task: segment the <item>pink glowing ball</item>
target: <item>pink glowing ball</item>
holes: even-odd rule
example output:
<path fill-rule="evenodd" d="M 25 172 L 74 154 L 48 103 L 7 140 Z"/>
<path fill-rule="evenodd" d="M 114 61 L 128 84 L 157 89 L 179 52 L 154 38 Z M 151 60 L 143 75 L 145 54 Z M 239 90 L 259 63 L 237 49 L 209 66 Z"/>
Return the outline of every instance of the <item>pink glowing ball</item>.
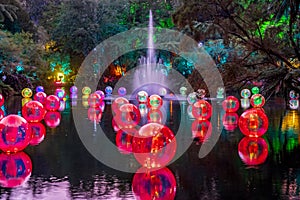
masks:
<path fill-rule="evenodd" d="M 55 128 L 60 124 L 61 120 L 61 116 L 60 112 L 56 111 L 48 111 L 45 116 L 44 119 L 46 125 L 51 128 Z"/>
<path fill-rule="evenodd" d="M 0 108 L 4 103 L 4 98 L 2 94 L 0 94 Z"/>
<path fill-rule="evenodd" d="M 95 108 L 95 107 L 99 107 L 101 105 L 102 101 L 102 99 L 100 95 L 96 93 L 91 93 L 93 94 L 90 94 L 88 98 L 88 102 L 89 106 Z"/>
<path fill-rule="evenodd" d="M 160 109 L 162 106 L 163 102 L 162 98 L 158 95 L 154 94 L 152 95 L 148 98 L 148 102 L 147 103 L 148 107 L 152 109 Z"/>
<path fill-rule="evenodd" d="M 28 123 L 24 118 L 17 115 L 9 115 L 5 117 L 0 121 L 0 135 L 1 133 L 0 142 L 0 149 L 5 152 L 10 153 L 21 151 L 27 147 L 31 139 L 31 130 Z"/>
<path fill-rule="evenodd" d="M 55 96 L 56 96 L 61 100 L 63 100 L 65 98 L 66 94 L 65 90 L 60 88 L 57 88 L 55 91 Z"/>
<path fill-rule="evenodd" d="M 46 113 L 46 111 L 41 103 L 37 101 L 28 101 L 22 108 L 22 116 L 29 122 L 40 122 L 44 117 Z"/>
<path fill-rule="evenodd" d="M 126 98 L 122 97 L 117 97 L 113 102 L 111 107 L 112 109 L 113 114 L 119 114 L 120 112 L 120 107 L 125 104 L 128 104 L 129 102 Z"/>
<path fill-rule="evenodd" d="M 54 95 L 49 95 L 46 99 L 45 106 L 46 110 L 51 111 L 57 111 L 59 109 L 60 105 L 60 101 L 58 97 Z"/>
<path fill-rule="evenodd" d="M 227 112 L 235 112 L 239 109 L 240 105 L 239 101 L 236 97 L 232 96 L 228 96 L 222 103 L 222 106 L 226 113 Z"/>
<path fill-rule="evenodd" d="M 195 139 L 200 143 L 202 143 L 206 141 L 211 137 L 212 131 L 212 124 L 207 119 L 203 120 L 197 120 L 196 118 L 192 124 L 191 128 L 192 132 L 192 136 L 194 140 Z"/>
<path fill-rule="evenodd" d="M 203 100 L 199 100 L 193 104 L 192 109 L 192 113 L 195 118 L 199 120 L 209 119 L 211 117 L 212 113 L 212 107 L 207 101 Z"/>
<path fill-rule="evenodd" d="M 119 127 L 123 127 L 120 129 L 129 129 L 133 128 L 137 126 L 141 119 L 141 115 L 139 110 L 135 105 L 129 103 L 122 105 L 119 109 L 119 113 L 117 114 L 113 117 L 116 123 Z"/>
<path fill-rule="evenodd" d="M 47 96 L 46 93 L 42 92 L 37 92 L 34 96 L 33 100 L 34 98 L 34 100 L 39 102 L 44 105 L 45 105 L 46 100 Z"/>
<path fill-rule="evenodd" d="M 29 144 L 32 146 L 35 146 L 41 143 L 44 139 L 46 133 L 46 129 L 44 125 L 43 124 L 39 122 L 34 122 L 36 123 L 29 123 L 29 126 L 31 130 L 32 134 L 32 138 Z"/>
<path fill-rule="evenodd" d="M 222 120 L 225 130 L 230 131 L 234 131 L 236 127 L 237 129 L 239 117 L 237 113 L 232 113 L 229 112 L 225 113 L 222 119 Z"/>

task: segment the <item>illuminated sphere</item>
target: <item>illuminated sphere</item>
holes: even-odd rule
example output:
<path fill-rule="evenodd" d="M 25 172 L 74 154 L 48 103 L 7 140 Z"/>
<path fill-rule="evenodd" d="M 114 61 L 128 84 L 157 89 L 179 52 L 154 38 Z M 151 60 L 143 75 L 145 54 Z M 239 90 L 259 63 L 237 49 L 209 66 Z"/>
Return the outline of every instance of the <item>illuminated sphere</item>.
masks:
<path fill-rule="evenodd" d="M 289 96 L 292 100 L 297 99 L 299 98 L 299 94 L 298 94 L 293 90 L 291 90 L 289 94 Z"/>
<path fill-rule="evenodd" d="M 41 143 L 44 139 L 46 134 L 46 130 L 45 126 L 41 123 L 39 122 L 35 122 L 37 123 L 29 123 L 29 126 L 31 130 L 32 136 L 32 138 L 29 144 L 32 146 L 35 146 Z"/>
<path fill-rule="evenodd" d="M 251 166 L 263 164 L 266 160 L 268 155 L 268 145 L 264 138 L 255 138 L 245 137 L 239 142 L 238 146 L 238 150 L 239 156 L 243 162 L 247 165 Z"/>
<path fill-rule="evenodd" d="M 203 100 L 198 100 L 197 102 L 193 104 L 192 111 L 194 117 L 199 120 L 208 119 L 211 117 L 212 113 L 212 107 L 207 101 Z"/>
<path fill-rule="evenodd" d="M 197 100 L 198 100 L 195 92 L 192 92 L 194 93 L 190 93 L 187 97 L 187 100 L 190 105 L 194 104 Z"/>
<path fill-rule="evenodd" d="M 42 86 L 37 86 L 36 88 L 36 92 L 44 92 L 44 87 Z"/>
<path fill-rule="evenodd" d="M 0 94 L 0 108 L 4 103 L 4 98 L 2 94 Z"/>
<path fill-rule="evenodd" d="M 126 132 L 122 130 L 117 131 L 116 138 L 116 146 L 117 146 L 120 153 L 125 154 L 131 154 L 133 150 L 132 149 L 132 141 L 136 131 L 137 130 L 133 129 L 132 130 L 129 134 L 127 129 Z"/>
<path fill-rule="evenodd" d="M 256 94 L 252 95 L 252 96 L 250 100 L 250 103 L 252 107 L 256 108 L 260 108 L 264 106 L 265 102 L 265 98 L 260 94 Z"/>
<path fill-rule="evenodd" d="M 192 135 L 194 139 L 195 139 L 201 143 L 208 140 L 211 136 L 212 130 L 212 126 L 210 122 L 211 121 L 205 120 L 197 120 L 196 118 L 192 124 L 191 128 L 192 132 Z"/>
<path fill-rule="evenodd" d="M 225 89 L 222 87 L 218 87 L 217 90 L 217 98 L 221 98 L 219 99 L 224 98 L 224 93 Z"/>
<path fill-rule="evenodd" d="M 124 87 L 120 87 L 118 90 L 118 95 L 121 96 L 125 96 L 127 92 L 126 88 Z"/>
<path fill-rule="evenodd" d="M 293 99 L 289 100 L 289 105 L 290 109 L 295 110 L 299 108 L 299 100 L 297 99 Z"/>
<path fill-rule="evenodd" d="M 24 88 L 21 93 L 24 98 L 28 98 L 32 97 L 33 94 L 31 89 L 29 88 Z"/>
<path fill-rule="evenodd" d="M 26 148 L 29 143 L 31 139 L 31 131 L 28 123 L 24 118 L 17 115 L 9 115 L 5 117 L 0 121 L 0 135 L 1 133 L 0 142 L 0 149 L 5 152 L 10 153 L 17 152 L 22 150 Z"/>
<path fill-rule="evenodd" d="M 259 137 L 265 134 L 268 129 L 268 118 L 264 112 L 260 109 L 259 109 L 251 108 L 253 109 L 246 110 L 240 117 L 238 123 L 241 131 L 245 136 L 252 137 Z"/>
<path fill-rule="evenodd" d="M 226 113 L 227 112 L 235 112 L 239 109 L 240 103 L 239 105 L 239 101 L 236 97 L 232 96 L 228 96 L 222 103 L 222 106 Z"/>
<path fill-rule="evenodd" d="M 4 112 L 0 107 L 0 120 L 4 118 Z"/>
<path fill-rule="evenodd" d="M 60 100 L 64 100 L 63 99 L 66 95 L 66 93 L 64 89 L 58 88 L 55 90 L 55 96 L 57 96 Z"/>
<path fill-rule="evenodd" d="M 179 90 L 179 91 L 182 96 L 186 96 L 187 94 L 186 95 L 187 89 L 186 87 L 181 87 Z"/>
<path fill-rule="evenodd" d="M 61 120 L 61 116 L 60 112 L 56 111 L 48 111 L 45 115 L 44 120 L 45 124 L 49 127 L 51 128 L 55 128 L 60 124 Z"/>
<path fill-rule="evenodd" d="M 164 168 L 153 171 L 149 171 L 148 172 L 146 168 L 141 168 L 135 174 L 133 178 L 132 184 L 132 188 L 135 199 L 144 200 L 174 200 L 176 195 L 176 180 L 173 174 L 168 168 Z"/>
<path fill-rule="evenodd" d="M 120 128 L 121 126 L 123 130 L 127 129 L 131 129 L 137 126 L 139 123 L 141 119 L 141 115 L 138 108 L 135 105 L 128 103 L 120 106 L 119 109 L 120 112 L 114 116 L 114 119 L 116 123 Z"/>
<path fill-rule="evenodd" d="M 203 99 L 205 97 L 206 93 L 207 92 L 203 89 L 198 89 L 196 93 L 196 96 L 201 99 Z"/>
<path fill-rule="evenodd" d="M 239 117 L 237 113 L 232 113 L 229 112 L 225 113 L 222 120 L 225 130 L 229 131 L 233 131 L 237 128 L 238 124 L 238 121 Z"/>
<path fill-rule="evenodd" d="M 112 109 L 113 114 L 117 114 L 120 113 L 120 107 L 125 104 L 128 104 L 129 102 L 126 98 L 122 97 L 117 97 L 113 102 L 111 107 Z"/>
<path fill-rule="evenodd" d="M 92 107 L 88 109 L 88 118 L 90 121 L 99 123 L 101 120 L 102 116 L 102 112 L 101 108 L 97 107 Z"/>
<path fill-rule="evenodd" d="M 46 99 L 45 106 L 46 110 L 51 111 L 55 111 L 59 109 L 60 105 L 60 101 L 58 97 L 54 95 L 49 95 Z"/>
<path fill-rule="evenodd" d="M 70 89 L 70 93 L 73 94 L 77 94 L 78 92 L 78 88 L 74 85 L 75 86 L 71 86 Z"/>
<path fill-rule="evenodd" d="M 111 96 L 113 91 L 113 88 L 111 86 L 107 86 L 105 89 L 106 96 Z"/>
<path fill-rule="evenodd" d="M 160 109 L 162 106 L 163 102 L 162 98 L 158 95 L 154 94 L 155 95 L 151 95 L 148 99 L 148 103 L 147 101 L 148 107 L 150 107 L 152 109 Z"/>
<path fill-rule="evenodd" d="M 253 87 L 251 90 L 252 94 L 258 94 L 260 91 L 258 87 Z"/>
<path fill-rule="evenodd" d="M 149 97 L 147 92 L 143 91 L 139 91 L 137 94 L 137 99 L 139 103 L 147 103 L 148 99 L 148 97 Z"/>
<path fill-rule="evenodd" d="M 147 115 L 148 122 L 162 123 L 163 121 L 163 116 L 162 112 L 158 109 L 150 109 Z"/>
<path fill-rule="evenodd" d="M 47 96 L 46 93 L 42 92 L 37 92 L 34 96 L 33 100 L 34 98 L 34 100 L 39 102 L 44 105 L 45 105 L 46 100 Z"/>
<path fill-rule="evenodd" d="M 87 95 L 91 94 L 91 88 L 87 86 L 86 86 L 82 88 L 82 93 L 83 95 Z"/>
<path fill-rule="evenodd" d="M 100 90 L 96 90 L 98 91 L 93 92 L 99 94 L 102 100 L 104 100 L 105 96 L 104 92 Z"/>
<path fill-rule="evenodd" d="M 46 111 L 44 107 L 40 102 L 36 101 L 28 101 L 22 108 L 22 116 L 29 122 L 37 122 L 42 121 L 46 113 Z"/>
<path fill-rule="evenodd" d="M 167 92 L 166 88 L 162 87 L 160 88 L 159 89 L 159 94 L 160 96 L 164 96 L 168 93 Z"/>
<path fill-rule="evenodd" d="M 4 153 L 0 154 L 0 184 L 2 187 L 9 188 L 14 188 L 23 184 L 27 181 L 28 181 L 30 176 L 31 176 L 32 170 L 32 162 L 30 158 L 26 153 L 22 152 L 17 152 L 19 153 L 10 154 L 6 154 Z"/>
<path fill-rule="evenodd" d="M 143 167 L 150 168 L 160 168 L 166 166 L 173 158 L 175 154 L 177 146 L 176 139 L 172 131 L 168 127 L 161 124 L 155 123 L 149 123 L 141 127 L 133 139 L 133 149 L 134 155 L 136 159 Z"/>
<path fill-rule="evenodd" d="M 90 107 L 99 107 L 102 102 L 102 99 L 100 95 L 96 93 L 91 93 L 93 94 L 90 94 L 88 99 L 88 103 Z"/>
<path fill-rule="evenodd" d="M 251 93 L 249 89 L 243 89 L 240 94 L 242 98 L 250 98 L 251 97 Z"/>
<path fill-rule="evenodd" d="M 250 100 L 247 98 L 243 98 L 239 101 L 241 101 L 241 107 L 244 109 L 248 109 L 250 106 Z"/>

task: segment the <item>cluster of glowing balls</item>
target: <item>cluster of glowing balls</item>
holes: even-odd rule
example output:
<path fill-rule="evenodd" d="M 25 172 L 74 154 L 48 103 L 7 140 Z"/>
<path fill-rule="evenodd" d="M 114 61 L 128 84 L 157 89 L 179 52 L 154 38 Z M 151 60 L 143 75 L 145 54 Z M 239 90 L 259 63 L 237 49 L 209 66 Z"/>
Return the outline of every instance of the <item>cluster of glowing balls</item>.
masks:
<path fill-rule="evenodd" d="M 247 165 L 253 166 L 263 164 L 267 158 L 268 154 L 268 145 L 265 139 L 259 137 L 259 138 L 244 137 L 239 143 L 238 147 L 238 151 L 239 155 L 243 162 Z"/>
<path fill-rule="evenodd" d="M 225 130 L 230 131 L 234 131 L 236 127 L 237 129 L 239 117 L 237 113 L 233 112 L 226 112 L 223 117 L 222 120 L 222 122 L 224 126 Z"/>
<path fill-rule="evenodd" d="M 91 88 L 87 86 L 86 86 L 82 88 L 82 94 L 85 95 L 90 95 L 91 93 Z"/>
<path fill-rule="evenodd" d="M 161 96 L 165 96 L 167 93 L 167 89 L 163 87 L 159 88 L 159 95 Z"/>
<path fill-rule="evenodd" d="M 265 98 L 260 94 L 256 94 L 252 95 L 252 96 L 250 100 L 250 103 L 252 107 L 257 108 L 262 108 L 264 106 L 265 102 Z"/>
<path fill-rule="evenodd" d="M 299 99 L 298 101 L 299 97 L 299 93 L 298 95 L 294 90 L 291 90 L 289 94 L 290 98 L 289 103 L 290 110 L 291 109 L 295 110 L 298 109 L 299 105 Z"/>
<path fill-rule="evenodd" d="M 197 93 L 193 92 L 191 93 L 187 96 L 187 100 L 190 105 L 194 104 L 198 99 L 196 94 Z"/>
<path fill-rule="evenodd" d="M 177 146 L 176 139 L 172 131 L 168 127 L 158 123 L 148 123 L 140 128 L 137 133 L 133 138 L 132 145 L 133 152 L 136 159 L 143 167 L 154 169 L 155 168 L 160 168 L 166 166 L 173 158 L 175 154 Z"/>
<path fill-rule="evenodd" d="M 46 111 L 44 107 L 40 102 L 36 101 L 28 101 L 22 108 L 22 116 L 29 122 L 40 122 L 44 117 L 46 113 Z"/>
<path fill-rule="evenodd" d="M 32 90 L 29 88 L 24 88 L 21 93 L 21 95 L 25 98 L 31 98 L 33 94 Z"/>
<path fill-rule="evenodd" d="M 236 97 L 232 96 L 228 96 L 222 103 L 222 106 L 226 113 L 227 112 L 235 112 L 239 109 L 240 103 L 239 105 L 239 101 Z"/>
<path fill-rule="evenodd" d="M 45 124 L 49 127 L 51 128 L 55 128 L 60 124 L 61 120 L 61 116 L 60 112 L 56 111 L 48 111 L 45 115 L 44 120 Z"/>
<path fill-rule="evenodd" d="M 37 86 L 36 88 L 36 92 L 44 92 L 44 87 L 42 86 Z"/>
<path fill-rule="evenodd" d="M 197 120 L 196 118 L 192 124 L 191 129 L 192 133 L 192 137 L 199 142 L 202 143 L 205 141 L 209 138 L 210 138 L 212 131 L 212 126 L 210 122 L 211 121 L 205 120 Z"/>
<path fill-rule="evenodd" d="M 217 94 L 216 98 L 220 99 L 224 98 L 224 93 L 225 89 L 222 87 L 218 87 L 217 90 Z"/>
<path fill-rule="evenodd" d="M 114 117 L 116 124 L 124 130 L 131 129 L 137 126 L 139 123 L 141 119 L 141 116 L 139 110 L 135 105 L 129 103 L 125 103 L 127 104 L 124 104 L 119 107 L 119 111 L 116 112 L 118 112 Z"/>
<path fill-rule="evenodd" d="M 34 98 L 34 100 L 39 102 L 44 105 L 45 105 L 47 96 L 46 93 L 42 92 L 37 92 L 34 96 L 33 100 Z"/>
<path fill-rule="evenodd" d="M 18 153 L 10 154 L 6 154 L 4 153 L 0 154 L 0 184 L 2 187 L 9 188 L 13 188 L 21 185 L 28 180 L 32 172 L 32 162 L 30 158 L 26 153 L 22 152 L 16 152 Z"/>
<path fill-rule="evenodd" d="M 126 98 L 122 97 L 117 97 L 113 102 L 111 107 L 112 109 L 113 114 L 119 114 L 120 112 L 120 107 L 125 104 L 129 104 L 129 102 Z"/>
<path fill-rule="evenodd" d="M 12 115 L 5 116 L 0 122 L 0 149 L 5 152 L 8 153 L 12 153 L 16 152 L 21 151 L 27 147 L 31 139 L 31 130 L 30 130 L 28 122 L 23 117 L 16 115 Z"/>
<path fill-rule="evenodd" d="M 57 111 L 59 109 L 60 105 L 60 101 L 58 97 L 54 95 L 51 95 L 47 96 L 45 103 L 45 106 L 46 110 L 51 111 Z"/>
<path fill-rule="evenodd" d="M 113 91 L 113 88 L 111 86 L 107 86 L 105 89 L 106 96 L 111 96 Z"/>
<path fill-rule="evenodd" d="M 212 106 L 207 101 L 203 100 L 198 100 L 197 102 L 193 104 L 192 111 L 193 116 L 197 119 L 200 120 L 209 119 L 211 117 L 212 113 Z"/>
<path fill-rule="evenodd" d="M 144 103 L 144 104 L 148 102 L 148 98 L 149 96 L 147 92 L 145 91 L 140 91 L 137 93 L 137 97 L 136 97 L 139 103 Z"/>
<path fill-rule="evenodd" d="M 149 108 L 154 109 L 160 109 L 162 107 L 163 101 L 161 97 L 158 95 L 154 94 L 152 95 L 148 98 L 148 102 L 147 103 Z"/>
<path fill-rule="evenodd" d="M 0 108 L 4 103 L 4 98 L 2 94 L 0 94 Z"/>
<path fill-rule="evenodd" d="M 55 96 L 56 96 L 61 100 L 63 100 L 65 98 L 66 94 L 65 90 L 61 88 L 57 88 L 55 91 Z"/>
<path fill-rule="evenodd" d="M 96 93 L 93 93 L 89 95 L 88 99 L 88 103 L 90 107 L 99 107 L 101 105 L 102 101 L 102 99 L 100 95 Z"/>
<path fill-rule="evenodd" d="M 182 87 L 179 89 L 179 93 L 183 96 L 186 96 L 187 94 L 187 88 L 186 87 Z"/>
<path fill-rule="evenodd" d="M 40 122 L 37 122 L 33 123 L 29 123 L 29 126 L 32 132 L 32 138 L 29 144 L 33 146 L 35 146 L 41 143 L 44 139 L 46 134 L 46 130 L 44 125 Z"/>
<path fill-rule="evenodd" d="M 240 116 L 238 124 L 241 131 L 245 136 L 252 137 L 259 137 L 265 134 L 268 129 L 268 118 L 262 109 L 253 108 L 248 110 L 247 110 Z"/>
<path fill-rule="evenodd" d="M 125 96 L 127 93 L 127 91 L 125 87 L 120 87 L 118 90 L 118 95 L 121 96 Z"/>
<path fill-rule="evenodd" d="M 164 168 L 154 171 L 147 171 L 147 169 L 143 168 L 142 168 L 137 171 L 138 172 L 134 175 L 132 183 L 132 188 L 134 195 L 136 199 L 149 200 L 171 200 L 175 199 L 176 191 L 176 180 L 173 174 L 168 168 Z"/>

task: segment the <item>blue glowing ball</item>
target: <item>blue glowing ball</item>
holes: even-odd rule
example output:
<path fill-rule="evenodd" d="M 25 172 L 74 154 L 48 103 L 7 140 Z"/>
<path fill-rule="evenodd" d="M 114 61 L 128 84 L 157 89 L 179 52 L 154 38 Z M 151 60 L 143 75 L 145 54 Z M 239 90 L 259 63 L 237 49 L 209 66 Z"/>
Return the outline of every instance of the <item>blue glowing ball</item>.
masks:
<path fill-rule="evenodd" d="M 113 88 L 111 86 L 107 86 L 105 89 L 106 96 L 107 95 L 111 95 L 113 91 Z"/>
<path fill-rule="evenodd" d="M 125 96 L 127 92 L 126 88 L 124 87 L 120 87 L 118 90 L 119 97 L 120 96 Z"/>
<path fill-rule="evenodd" d="M 44 87 L 42 86 L 37 86 L 36 88 L 36 92 L 44 92 Z"/>
<path fill-rule="evenodd" d="M 75 94 L 79 91 L 78 90 L 76 86 L 72 86 L 70 89 L 70 93 Z"/>

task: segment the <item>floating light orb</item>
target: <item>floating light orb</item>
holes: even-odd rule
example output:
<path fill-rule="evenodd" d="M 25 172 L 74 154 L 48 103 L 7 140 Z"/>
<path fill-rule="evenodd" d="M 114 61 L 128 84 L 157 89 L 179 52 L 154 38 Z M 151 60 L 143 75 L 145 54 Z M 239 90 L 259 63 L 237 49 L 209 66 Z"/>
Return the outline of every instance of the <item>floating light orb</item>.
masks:
<path fill-rule="evenodd" d="M 66 95 L 66 93 L 64 89 L 58 88 L 55 90 L 55 96 L 57 96 L 60 100 L 64 100 L 63 99 Z"/>
<path fill-rule="evenodd" d="M 107 86 L 105 89 L 106 96 L 111 96 L 113 91 L 113 88 L 111 86 Z"/>
<path fill-rule="evenodd" d="M 260 109 L 252 108 L 253 109 L 246 110 L 240 117 L 238 122 L 239 126 L 240 129 L 243 134 L 249 137 L 259 137 L 266 133 L 266 132 L 268 129 L 268 118 L 264 112 Z"/>
<path fill-rule="evenodd" d="M 195 92 L 192 93 L 191 93 L 187 96 L 187 100 L 190 105 L 194 104 L 198 99 Z"/>
<path fill-rule="evenodd" d="M 32 93 L 33 94 L 31 89 L 29 88 L 24 88 L 21 93 L 24 98 L 28 98 L 32 97 Z"/>
<path fill-rule="evenodd" d="M 126 132 L 122 130 L 117 131 L 116 138 L 116 146 L 117 146 L 120 153 L 125 154 L 131 154 L 133 150 L 132 149 L 132 141 L 136 131 L 137 130 L 133 129 L 129 131 L 131 132 L 129 134 L 127 129 Z"/>
<path fill-rule="evenodd" d="M 16 152 L 21 151 L 27 147 L 31 139 L 31 131 L 28 123 L 24 118 L 17 115 L 9 115 L 5 117 L 0 121 L 0 149 L 5 152 L 8 153 L 12 153 Z"/>
<path fill-rule="evenodd" d="M 147 115 L 148 122 L 160 123 L 160 125 L 163 121 L 163 116 L 162 112 L 158 109 L 150 109 Z"/>
<path fill-rule="evenodd" d="M 191 129 L 192 133 L 192 137 L 201 143 L 202 143 L 211 137 L 212 130 L 212 126 L 210 122 L 211 121 L 205 120 L 197 120 L 196 118 L 192 124 Z"/>
<path fill-rule="evenodd" d="M 259 93 L 260 91 L 258 87 L 253 87 L 251 90 L 252 94 L 254 95 Z"/>
<path fill-rule="evenodd" d="M 97 92 L 98 96 L 99 94 L 102 100 L 103 102 L 105 98 L 105 95 L 103 91 L 99 90 L 95 91 L 96 94 Z"/>
<path fill-rule="evenodd" d="M 118 90 L 118 95 L 121 96 L 125 96 L 127 92 L 126 88 L 124 87 L 120 87 Z"/>
<path fill-rule="evenodd" d="M 129 104 L 129 102 L 126 98 L 122 97 L 117 97 L 113 102 L 111 108 L 112 108 L 113 114 L 119 114 L 120 112 L 120 107 L 125 104 Z"/>
<path fill-rule="evenodd" d="M 102 101 L 102 99 L 100 95 L 96 93 L 91 93 L 93 94 L 90 94 L 88 99 L 88 103 L 90 107 L 99 107 L 101 105 Z"/>
<path fill-rule="evenodd" d="M 294 99 L 298 99 L 299 98 L 299 94 L 298 94 L 293 90 L 291 90 L 289 94 L 289 97 L 293 100 Z"/>
<path fill-rule="evenodd" d="M 42 86 L 37 86 L 36 88 L 36 92 L 44 92 L 44 87 Z"/>
<path fill-rule="evenodd" d="M 34 100 L 39 102 L 44 105 L 45 105 L 46 100 L 47 96 L 46 93 L 42 92 L 37 92 L 34 96 L 33 100 L 34 98 Z"/>
<path fill-rule="evenodd" d="M 73 94 L 77 94 L 78 92 L 78 88 L 74 85 L 75 86 L 71 86 L 70 89 L 70 93 Z"/>
<path fill-rule="evenodd" d="M 241 107 L 244 109 L 248 109 L 250 106 L 250 100 L 247 98 L 242 98 L 241 101 Z"/>
<path fill-rule="evenodd" d="M 199 120 L 208 119 L 211 117 L 212 113 L 212 107 L 207 101 L 203 100 L 198 100 L 197 102 L 193 104 L 192 111 L 194 117 Z"/>
<path fill-rule="evenodd" d="M 265 102 L 265 98 L 260 94 L 256 94 L 252 95 L 252 96 L 250 100 L 250 103 L 252 107 L 256 108 L 260 108 L 264 106 Z"/>
<path fill-rule="evenodd" d="M 85 95 L 90 95 L 91 93 L 91 88 L 87 86 L 86 86 L 82 88 L 82 94 Z"/>
<path fill-rule="evenodd" d="M 4 153 L 0 154 L 0 184 L 2 187 L 9 188 L 14 188 L 23 184 L 27 181 L 28 181 L 30 176 L 31 176 L 32 170 L 32 162 L 30 158 L 26 153 L 22 152 L 17 152 L 19 153 L 10 154 L 6 154 Z"/>
<path fill-rule="evenodd" d="M 202 99 L 205 97 L 206 93 L 207 92 L 203 89 L 198 89 L 196 93 L 197 98 Z"/>
<path fill-rule="evenodd" d="M 233 131 L 237 128 L 238 124 L 238 121 L 239 117 L 237 113 L 232 113 L 229 112 L 225 113 L 222 120 L 225 130 L 229 131 Z"/>
<path fill-rule="evenodd" d="M 176 191 L 176 180 L 173 174 L 168 168 L 164 168 L 154 171 L 146 171 L 148 170 L 144 168 L 140 168 L 136 173 L 133 178 L 132 184 L 132 188 L 135 199 L 144 200 L 173 200 L 175 199 Z"/>
<path fill-rule="evenodd" d="M 135 105 L 128 103 L 120 106 L 119 109 L 120 112 L 115 115 L 114 118 L 115 121 L 118 126 L 124 130 L 131 129 L 137 126 L 139 123 L 141 119 L 141 116 L 139 110 Z"/>
<path fill-rule="evenodd" d="M 222 87 L 218 87 L 217 90 L 217 97 L 216 98 L 220 99 L 224 98 L 224 93 L 225 89 Z"/>
<path fill-rule="evenodd" d="M 148 103 L 147 103 L 149 108 L 154 109 L 160 109 L 162 107 L 163 101 L 161 97 L 158 95 L 155 94 L 151 95 L 148 99 Z"/>
<path fill-rule="evenodd" d="M 148 99 L 148 97 L 149 97 L 147 92 L 143 91 L 139 91 L 137 94 L 137 99 L 139 103 L 147 103 Z"/>
<path fill-rule="evenodd" d="M 99 123 L 101 121 L 102 115 L 102 111 L 100 107 L 92 107 L 88 109 L 88 119 L 93 122 Z"/>
<path fill-rule="evenodd" d="M 4 98 L 2 94 L 0 94 L 0 108 L 4 103 Z"/>
<path fill-rule="evenodd" d="M 45 115 L 44 120 L 46 125 L 51 128 L 56 128 L 58 125 L 59 127 L 59 125 L 61 121 L 61 116 L 60 112 L 56 111 L 48 111 Z"/>
<path fill-rule="evenodd" d="M 179 89 L 179 93 L 183 96 L 186 96 L 187 94 L 187 88 L 186 87 L 182 87 Z"/>
<path fill-rule="evenodd" d="M 159 94 L 160 96 L 164 96 L 168 93 L 167 92 L 166 88 L 162 87 L 160 88 L 159 89 Z"/>
<path fill-rule="evenodd" d="M 243 89 L 240 94 L 242 98 L 250 98 L 251 97 L 251 93 L 249 89 Z"/>
<path fill-rule="evenodd" d="M 29 122 L 40 122 L 44 117 L 46 113 L 46 111 L 44 107 L 40 102 L 36 101 L 29 101 L 31 102 L 27 102 L 22 108 L 22 116 Z"/>
<path fill-rule="evenodd" d="M 31 139 L 29 144 L 32 146 L 35 146 L 41 143 L 44 139 L 46 134 L 46 130 L 44 125 L 43 124 L 39 122 L 34 122 L 36 123 L 29 123 L 29 125 L 32 135 L 32 139 Z"/>
<path fill-rule="evenodd" d="M 177 146 L 176 139 L 172 131 L 168 127 L 161 124 L 155 123 L 149 123 L 141 127 L 133 139 L 133 149 L 134 155 L 137 160 L 143 167 L 150 168 L 161 168 L 167 165 L 173 158 L 175 154 Z"/>
<path fill-rule="evenodd" d="M 239 109 L 240 103 L 239 105 L 239 101 L 236 97 L 232 96 L 228 96 L 222 103 L 222 106 L 226 113 L 227 112 L 235 112 Z"/>
<path fill-rule="evenodd" d="M 268 154 L 268 145 L 264 138 L 256 138 L 244 137 L 240 142 L 238 146 L 238 150 L 239 156 L 243 162 L 247 165 L 253 166 L 262 164 L 266 161 Z"/>
<path fill-rule="evenodd" d="M 53 95 L 49 95 L 46 99 L 45 104 L 45 108 L 49 111 L 55 111 L 59 109 L 60 105 L 60 100 L 57 96 Z"/>
<path fill-rule="evenodd" d="M 293 100 L 289 100 L 289 105 L 290 109 L 295 110 L 297 110 L 299 107 L 299 100 L 297 99 L 291 99 Z"/>

